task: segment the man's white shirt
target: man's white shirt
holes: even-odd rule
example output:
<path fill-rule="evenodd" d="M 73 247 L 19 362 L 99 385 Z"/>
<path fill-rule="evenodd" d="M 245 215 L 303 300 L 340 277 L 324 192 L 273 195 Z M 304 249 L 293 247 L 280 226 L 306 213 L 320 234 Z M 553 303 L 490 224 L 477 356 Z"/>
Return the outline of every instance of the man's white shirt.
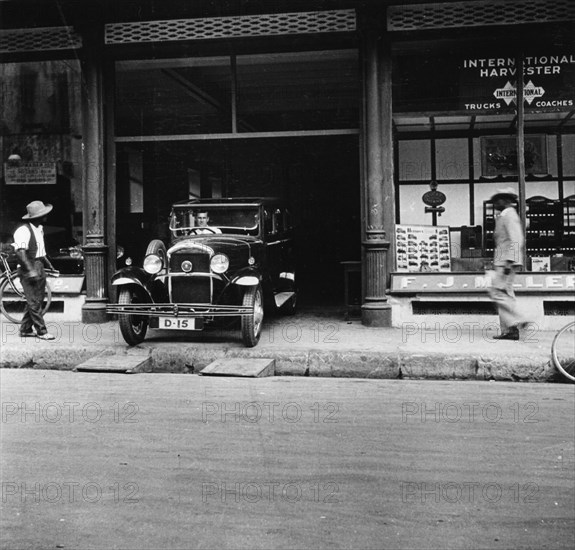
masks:
<path fill-rule="evenodd" d="M 28 250 L 31 236 L 29 230 L 30 227 L 35 235 L 37 246 L 36 258 L 44 257 L 46 254 L 42 224 L 37 227 L 32 224 L 21 225 L 16 231 L 15 230 L 13 247 L 17 250 L 24 249 Z"/>

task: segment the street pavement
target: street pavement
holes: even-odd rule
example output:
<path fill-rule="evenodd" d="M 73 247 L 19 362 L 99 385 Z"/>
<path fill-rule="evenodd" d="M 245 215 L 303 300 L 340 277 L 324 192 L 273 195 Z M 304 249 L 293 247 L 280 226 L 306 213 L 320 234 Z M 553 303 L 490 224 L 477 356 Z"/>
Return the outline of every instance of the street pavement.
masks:
<path fill-rule="evenodd" d="M 566 384 L 537 384 L 284 377 L 254 379 L 198 376 L 194 374 L 149 374 L 127 375 L 4 368 L 0 372 L 2 411 L 1 433 L 2 547 L 10 550 L 47 548 L 82 549 L 456 549 L 570 549 L 575 547 L 574 387 Z"/>
<path fill-rule="evenodd" d="M 357 317 L 346 321 L 340 308 L 311 309 L 300 311 L 296 316 L 267 318 L 259 344 L 254 348 L 244 348 L 239 331 L 216 329 L 200 332 L 149 330 L 145 342 L 133 348 L 128 347 L 121 336 L 117 322 L 87 325 L 76 321 L 64 321 L 48 318 L 48 328 L 57 338 L 52 342 L 18 337 L 18 326 L 0 319 L 0 366 L 14 368 L 39 368 L 68 370 L 93 357 L 115 355 L 138 355 L 149 359 L 148 368 L 154 372 L 198 372 L 217 359 L 233 357 L 274 359 L 276 375 L 394 379 L 432 379 L 540 381 L 564 381 L 550 361 L 551 345 L 555 333 L 542 331 L 533 326 L 522 332 L 520 342 L 492 340 L 498 332 L 498 323 L 484 321 L 479 315 L 477 321 L 460 324 L 452 322 L 441 323 L 424 317 L 420 323 L 406 323 L 400 328 L 375 328 L 363 326 Z"/>

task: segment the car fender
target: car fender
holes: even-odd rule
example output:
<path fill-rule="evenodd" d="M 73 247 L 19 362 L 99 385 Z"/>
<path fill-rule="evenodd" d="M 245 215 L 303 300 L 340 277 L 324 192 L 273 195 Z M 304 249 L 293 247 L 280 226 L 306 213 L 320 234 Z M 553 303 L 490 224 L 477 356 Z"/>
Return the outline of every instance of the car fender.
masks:
<path fill-rule="evenodd" d="M 245 268 L 238 272 L 235 277 L 231 280 L 231 284 L 242 286 L 256 286 L 262 282 L 262 278 L 260 273 L 255 270 L 251 268 Z"/>
<path fill-rule="evenodd" d="M 155 285 L 155 276 L 148 273 L 141 268 L 133 266 L 120 269 L 112 276 L 111 285 L 121 287 L 123 286 L 134 285 L 144 289 L 151 302 L 153 302 L 153 289 Z"/>

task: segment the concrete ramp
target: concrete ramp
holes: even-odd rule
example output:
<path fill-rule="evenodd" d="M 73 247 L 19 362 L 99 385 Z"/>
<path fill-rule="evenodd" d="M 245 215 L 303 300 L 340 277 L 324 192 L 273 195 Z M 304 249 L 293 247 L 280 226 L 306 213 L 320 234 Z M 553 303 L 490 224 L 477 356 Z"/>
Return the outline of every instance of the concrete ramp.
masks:
<path fill-rule="evenodd" d="M 143 372 L 151 372 L 151 358 L 148 354 L 144 355 L 127 354 L 125 355 L 106 355 L 93 357 L 76 366 L 73 371 L 82 372 L 97 372 L 118 373 L 133 374 Z"/>
<path fill-rule="evenodd" d="M 266 377 L 275 375 L 275 359 L 263 358 L 241 358 L 222 358 L 214 361 L 198 373 L 202 375 L 223 376 L 254 377 Z"/>

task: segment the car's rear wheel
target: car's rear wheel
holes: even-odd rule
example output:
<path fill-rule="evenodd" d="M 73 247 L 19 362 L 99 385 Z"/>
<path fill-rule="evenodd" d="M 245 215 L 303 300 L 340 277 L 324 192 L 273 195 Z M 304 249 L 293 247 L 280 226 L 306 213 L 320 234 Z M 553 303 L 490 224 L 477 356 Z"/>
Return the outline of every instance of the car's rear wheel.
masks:
<path fill-rule="evenodd" d="M 119 314 L 119 323 L 121 332 L 124 339 L 129 346 L 134 346 L 142 342 L 145 338 L 148 326 L 148 317 L 139 315 Z M 136 290 L 131 288 L 122 288 L 119 294 L 118 301 L 119 305 L 128 305 L 142 302 L 138 298 L 138 294 Z"/>
<path fill-rule="evenodd" d="M 251 287 L 247 287 L 243 297 L 243 306 L 253 308 L 253 313 L 242 315 L 241 324 L 242 336 L 243 342 L 246 347 L 254 347 L 259 341 L 261 334 L 264 316 L 263 297 L 261 285 Z"/>

